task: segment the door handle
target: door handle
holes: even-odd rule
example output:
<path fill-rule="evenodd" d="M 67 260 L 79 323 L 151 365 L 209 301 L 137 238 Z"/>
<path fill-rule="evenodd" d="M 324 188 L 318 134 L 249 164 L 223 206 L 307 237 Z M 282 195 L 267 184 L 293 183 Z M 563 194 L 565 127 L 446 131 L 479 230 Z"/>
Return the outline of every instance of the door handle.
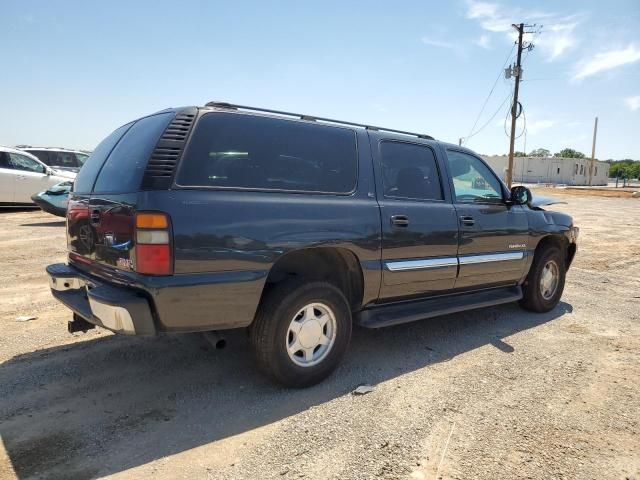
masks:
<path fill-rule="evenodd" d="M 462 225 L 467 226 L 473 226 L 475 225 L 475 221 L 473 217 L 469 215 L 464 215 L 460 217 L 460 221 Z"/>
<path fill-rule="evenodd" d="M 401 227 L 406 227 L 409 225 L 409 221 L 408 216 L 404 215 L 392 215 L 391 217 L 391 221 L 392 225 L 398 226 Z"/>

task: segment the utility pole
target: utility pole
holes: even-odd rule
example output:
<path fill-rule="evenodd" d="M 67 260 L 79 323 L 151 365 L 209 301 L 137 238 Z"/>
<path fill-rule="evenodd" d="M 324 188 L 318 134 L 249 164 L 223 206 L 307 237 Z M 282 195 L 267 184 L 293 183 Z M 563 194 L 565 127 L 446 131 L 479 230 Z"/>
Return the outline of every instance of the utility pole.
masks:
<path fill-rule="evenodd" d="M 595 155 L 596 141 L 598 121 L 598 117 L 595 117 L 594 129 L 593 134 L 592 151 L 590 167 L 589 172 L 589 186 L 593 185 L 592 184 L 592 181 L 595 164 Z"/>
<path fill-rule="evenodd" d="M 514 156 L 515 136 L 517 115 L 519 87 L 522 70 L 521 69 L 521 59 L 523 47 L 523 43 L 524 23 L 511 25 L 518 30 L 518 43 L 517 60 L 515 72 L 515 85 L 513 98 L 513 102 L 511 110 L 512 119 L 511 126 L 509 160 L 506 180 L 509 188 L 511 188 L 513 179 L 513 162 Z"/>
<path fill-rule="evenodd" d="M 459 139 L 459 146 L 463 145 L 462 144 L 462 142 L 463 138 L 461 136 Z"/>

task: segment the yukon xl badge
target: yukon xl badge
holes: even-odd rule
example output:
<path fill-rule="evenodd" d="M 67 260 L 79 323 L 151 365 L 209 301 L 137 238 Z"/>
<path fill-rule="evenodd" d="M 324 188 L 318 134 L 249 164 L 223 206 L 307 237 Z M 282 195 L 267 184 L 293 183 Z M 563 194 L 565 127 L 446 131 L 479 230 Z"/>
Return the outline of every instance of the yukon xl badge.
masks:
<path fill-rule="evenodd" d="M 526 249 L 526 244 L 511 244 L 507 247 L 511 249 L 517 249 L 515 248 L 522 249 Z"/>

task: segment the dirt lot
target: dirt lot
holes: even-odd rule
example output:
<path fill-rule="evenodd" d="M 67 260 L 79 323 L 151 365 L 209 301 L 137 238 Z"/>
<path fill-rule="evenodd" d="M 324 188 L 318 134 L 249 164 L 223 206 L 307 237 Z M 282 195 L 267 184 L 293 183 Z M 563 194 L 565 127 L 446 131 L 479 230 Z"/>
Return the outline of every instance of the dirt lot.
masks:
<path fill-rule="evenodd" d="M 0 213 L 0 255 L 5 281 L 0 284 L 0 477 L 73 479 L 104 477 L 123 479 L 168 478 L 210 479 L 217 478 L 441 478 L 640 479 L 640 200 L 561 195 L 569 204 L 552 207 L 572 213 L 581 230 L 580 247 L 561 304 L 549 314 L 535 315 L 511 305 L 444 317 L 378 331 L 357 330 L 344 365 L 325 383 L 303 391 L 281 389 L 256 373 L 244 336 L 233 335 L 226 350 L 215 351 L 198 335 L 128 338 L 97 330 L 73 336 L 65 333 L 69 312 L 51 299 L 43 270 L 46 264 L 65 259 L 64 223 L 44 213 L 32 211 Z M 374 384 L 374 392 L 356 397 L 349 392 L 362 383 Z M 37 315 L 37 320 L 17 322 L 17 315 Z"/>

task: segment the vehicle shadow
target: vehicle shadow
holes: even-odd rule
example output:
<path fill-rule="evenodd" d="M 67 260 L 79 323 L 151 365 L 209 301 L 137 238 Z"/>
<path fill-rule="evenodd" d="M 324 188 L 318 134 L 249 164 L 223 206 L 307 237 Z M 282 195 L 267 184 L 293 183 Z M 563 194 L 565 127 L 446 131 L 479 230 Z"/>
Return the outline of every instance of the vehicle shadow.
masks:
<path fill-rule="evenodd" d="M 22 224 L 19 226 L 26 227 L 64 227 L 66 223 L 63 219 L 59 221 L 43 222 L 39 222 Z"/>
<path fill-rule="evenodd" d="M 322 384 L 303 390 L 286 389 L 274 384 L 257 371 L 243 331 L 231 333 L 226 351 L 216 351 L 199 335 L 172 335 L 144 338 L 111 335 L 16 356 L 0 366 L 0 435 L 18 478 L 89 478 L 117 473 L 177 453 L 266 425 L 348 393 L 362 383 L 376 384 L 436 363 L 447 361 L 466 352 L 490 344 L 507 355 L 514 352 L 506 337 L 541 325 L 572 311 L 571 305 L 563 303 L 545 315 L 521 311 L 517 305 L 508 305 L 441 317 L 379 330 L 355 329 L 350 351 L 338 371 Z"/>

